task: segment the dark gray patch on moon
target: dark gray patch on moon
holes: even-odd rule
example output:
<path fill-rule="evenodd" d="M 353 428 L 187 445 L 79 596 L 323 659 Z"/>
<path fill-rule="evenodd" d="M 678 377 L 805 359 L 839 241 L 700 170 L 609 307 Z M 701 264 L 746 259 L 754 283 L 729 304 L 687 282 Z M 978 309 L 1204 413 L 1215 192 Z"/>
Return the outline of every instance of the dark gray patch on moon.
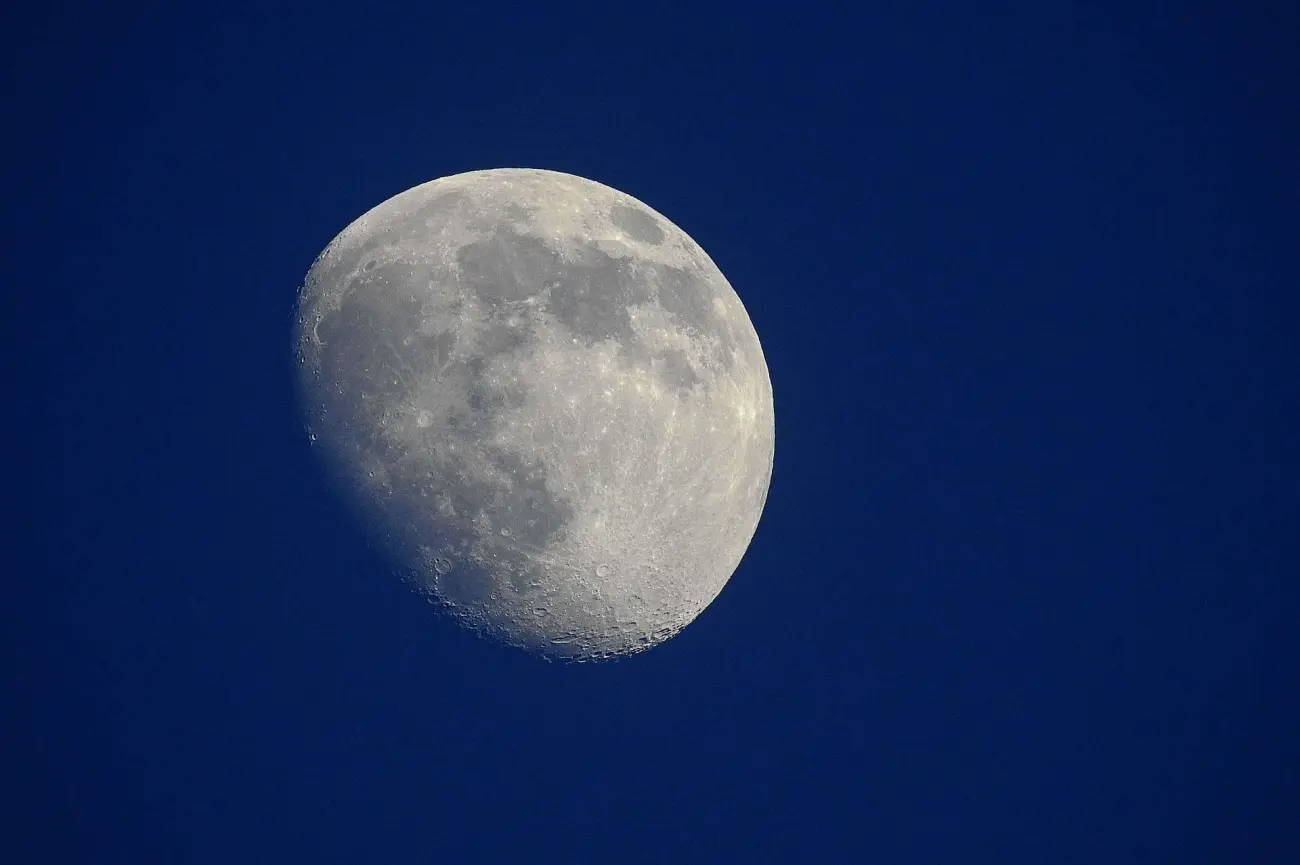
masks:
<path fill-rule="evenodd" d="M 558 270 L 558 255 L 539 240 L 519 235 L 502 226 L 488 238 L 465 245 L 456 254 L 463 280 L 469 284 L 484 303 L 493 308 L 527 299 L 539 293 L 546 279 Z"/>
<path fill-rule="evenodd" d="M 610 338 L 624 345 L 634 342 L 628 308 L 643 287 L 634 284 L 621 262 L 593 248 L 588 248 L 581 263 L 570 265 L 561 273 L 556 273 L 547 281 L 550 292 L 548 307 L 555 316 L 567 325 L 570 331 L 587 345 Z"/>
<path fill-rule="evenodd" d="M 527 345 L 531 338 L 531 322 L 527 320 L 511 322 L 497 319 L 483 329 L 478 341 L 478 348 L 482 355 L 490 357 L 498 354 L 517 351 Z"/>
<path fill-rule="evenodd" d="M 607 226 L 658 250 L 673 231 L 693 260 L 615 256 L 587 237 L 555 238 L 547 208 L 567 195 L 574 178 L 544 172 L 506 171 L 464 176 L 474 179 L 420 201 L 424 186 L 384 203 L 338 237 L 311 269 L 300 300 L 298 351 L 307 423 L 363 516 L 413 579 L 472 626 L 555 657 L 596 658 L 638 651 L 674 635 L 708 603 L 730 576 L 758 521 L 771 469 L 771 394 L 757 338 L 722 275 L 694 263 L 705 257 L 674 225 L 624 203 L 606 203 Z M 669 331 L 633 326 L 633 310 L 662 310 Z M 536 184 L 543 192 L 512 191 L 503 204 L 494 183 L 505 176 Z M 613 196 L 606 188 L 582 180 L 589 201 Z"/>
<path fill-rule="evenodd" d="M 651 214 L 642 210 L 620 204 L 611 208 L 610 220 L 633 239 L 640 242 L 655 245 L 662 243 L 664 239 L 664 234 L 657 221 Z"/>
<path fill-rule="evenodd" d="M 467 244 L 457 252 L 457 260 L 464 278 L 487 305 L 494 308 L 531 299 L 546 291 L 548 310 L 566 324 L 575 335 L 589 344 L 604 339 L 614 339 L 624 343 L 632 337 L 627 307 L 634 293 L 627 275 L 618 261 L 591 246 L 584 248 L 578 262 L 564 262 L 558 253 L 535 238 L 520 235 L 509 225 L 498 226 L 489 238 Z"/>
<path fill-rule="evenodd" d="M 645 354 L 631 326 L 629 311 L 633 305 L 656 301 L 684 327 L 694 328 L 692 332 L 716 334 L 720 342 L 719 363 L 730 364 L 731 339 L 727 329 L 719 326 L 710 291 L 702 289 L 699 278 L 680 268 L 660 265 L 643 266 L 637 273 L 629 261 L 613 257 L 592 244 L 580 245 L 570 262 L 535 238 L 521 235 L 510 225 L 500 225 L 489 238 L 464 245 L 455 255 L 464 281 L 471 285 L 480 299 L 493 310 L 528 300 L 546 292 L 546 309 L 566 325 L 573 335 L 587 345 L 611 339 L 639 357 Z"/>
<path fill-rule="evenodd" d="M 701 381 L 684 352 L 679 349 L 668 349 L 659 354 L 656 359 L 660 378 L 676 391 L 688 390 Z"/>

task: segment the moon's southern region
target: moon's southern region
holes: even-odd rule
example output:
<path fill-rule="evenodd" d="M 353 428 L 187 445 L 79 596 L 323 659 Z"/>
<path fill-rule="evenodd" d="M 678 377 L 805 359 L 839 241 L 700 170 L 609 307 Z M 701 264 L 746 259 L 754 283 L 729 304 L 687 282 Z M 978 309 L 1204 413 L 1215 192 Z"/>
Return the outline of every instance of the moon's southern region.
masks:
<path fill-rule="evenodd" d="M 635 653 L 673 637 L 716 598 L 741 561 L 759 522 L 773 468 L 774 420 L 771 384 L 759 339 L 738 296 L 710 257 L 675 224 L 637 199 L 591 180 L 546 170 L 498 169 L 447 176 L 400 193 L 361 216 L 333 240 L 313 263 L 300 292 L 294 340 L 301 399 L 310 438 L 399 569 L 434 600 L 480 632 L 553 658 L 592 660 Z"/>

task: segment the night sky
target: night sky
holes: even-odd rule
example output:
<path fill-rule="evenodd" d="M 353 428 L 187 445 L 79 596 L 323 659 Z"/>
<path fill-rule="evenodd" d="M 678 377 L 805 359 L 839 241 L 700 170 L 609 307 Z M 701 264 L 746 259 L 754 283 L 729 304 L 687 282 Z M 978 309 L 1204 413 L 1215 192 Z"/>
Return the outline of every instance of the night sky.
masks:
<path fill-rule="evenodd" d="M 4 353 L 11 459 L 0 720 L 7 791 L 0 854 L 5 863 L 789 863 L 793 864 L 1300 863 L 1300 11 L 1286 3 L 950 2 L 895 4 L 270 4 L 27 3 L 7 17 Z M 543 167 L 589 177 L 638 197 L 683 228 L 713 257 L 743 300 L 766 350 L 776 404 L 776 464 L 765 513 L 745 559 L 720 597 L 677 638 L 616 664 L 558 666 L 482 640 L 442 618 L 392 574 L 325 482 L 298 418 L 289 352 L 295 293 L 315 255 L 351 220 L 399 191 L 442 175 L 501 166 Z"/>

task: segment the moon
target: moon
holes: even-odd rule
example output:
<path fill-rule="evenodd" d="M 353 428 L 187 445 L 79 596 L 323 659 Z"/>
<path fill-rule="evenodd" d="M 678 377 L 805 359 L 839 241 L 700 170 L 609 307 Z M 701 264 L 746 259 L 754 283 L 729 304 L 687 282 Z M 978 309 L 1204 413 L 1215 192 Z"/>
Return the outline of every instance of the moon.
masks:
<path fill-rule="evenodd" d="M 299 293 L 294 339 L 299 392 L 308 435 L 345 497 L 402 574 L 435 603 L 478 632 L 552 659 L 587 661 L 631 655 L 673 638 L 716 598 L 737 568 L 756 530 L 770 484 L 774 449 L 774 408 L 768 370 L 758 336 L 738 296 L 710 257 L 677 226 L 639 200 L 599 183 L 562 172 L 499 168 L 440 178 L 400 193 L 361 216 L 334 239 L 313 263 Z"/>

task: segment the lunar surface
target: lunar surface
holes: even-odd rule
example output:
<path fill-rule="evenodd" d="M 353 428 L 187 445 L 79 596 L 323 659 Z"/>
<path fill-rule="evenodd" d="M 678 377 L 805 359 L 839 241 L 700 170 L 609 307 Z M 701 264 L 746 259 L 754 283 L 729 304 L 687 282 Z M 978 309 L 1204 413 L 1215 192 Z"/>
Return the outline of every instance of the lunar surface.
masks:
<path fill-rule="evenodd" d="M 551 658 L 591 661 L 639 652 L 674 636 L 716 598 L 736 569 L 757 527 L 771 476 L 775 435 L 771 385 L 759 340 L 740 299 L 709 256 L 676 225 L 638 200 L 593 181 L 548 170 L 506 169 L 465 173 L 428 182 L 387 200 L 348 226 L 316 259 L 301 289 L 294 340 L 307 432 L 346 494 L 403 574 L 437 603 L 476 630 Z"/>

